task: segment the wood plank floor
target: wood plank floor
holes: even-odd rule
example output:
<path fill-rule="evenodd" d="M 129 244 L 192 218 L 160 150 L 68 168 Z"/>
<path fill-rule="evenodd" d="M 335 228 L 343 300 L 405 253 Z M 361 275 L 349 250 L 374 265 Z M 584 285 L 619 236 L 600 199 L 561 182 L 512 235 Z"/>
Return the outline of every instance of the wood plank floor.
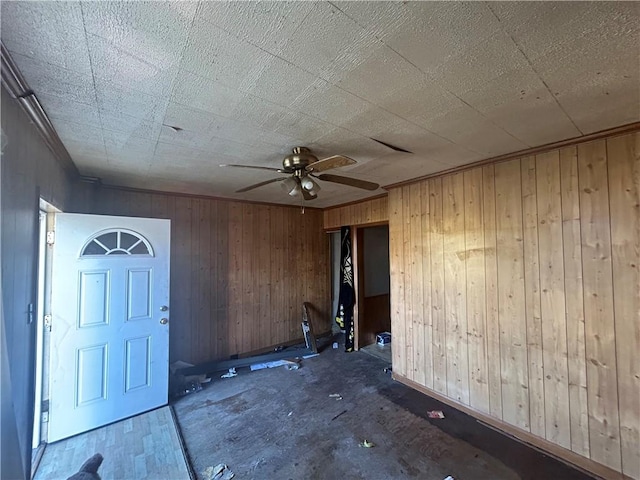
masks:
<path fill-rule="evenodd" d="M 84 462 L 95 453 L 101 453 L 105 459 L 98 472 L 103 480 L 120 479 L 178 479 L 190 480 L 189 470 L 180 444 L 179 435 L 170 408 L 168 406 L 48 445 L 33 480 L 45 480 L 65 479 L 77 471 Z"/>

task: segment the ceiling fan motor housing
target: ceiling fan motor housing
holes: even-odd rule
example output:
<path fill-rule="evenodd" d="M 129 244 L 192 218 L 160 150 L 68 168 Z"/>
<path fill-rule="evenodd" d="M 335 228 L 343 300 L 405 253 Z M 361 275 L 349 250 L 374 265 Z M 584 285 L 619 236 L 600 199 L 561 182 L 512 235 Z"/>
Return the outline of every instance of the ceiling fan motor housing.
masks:
<path fill-rule="evenodd" d="M 287 156 L 283 160 L 283 168 L 286 172 L 290 172 L 299 170 L 303 170 L 306 166 L 310 164 L 318 161 L 318 158 L 312 154 L 308 148 L 304 147 L 293 147 L 293 153 Z"/>

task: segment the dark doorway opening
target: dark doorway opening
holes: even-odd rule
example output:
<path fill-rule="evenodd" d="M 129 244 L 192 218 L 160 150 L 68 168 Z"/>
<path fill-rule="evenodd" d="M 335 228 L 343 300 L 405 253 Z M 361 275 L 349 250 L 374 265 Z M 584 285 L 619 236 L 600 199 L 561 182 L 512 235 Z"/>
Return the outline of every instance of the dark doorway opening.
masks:
<path fill-rule="evenodd" d="M 390 341 L 384 345 L 379 344 L 379 335 L 385 333 L 391 333 L 390 306 L 389 225 L 370 226 L 355 229 L 356 253 L 357 302 L 356 337 L 357 347 L 382 358 L 391 363 L 391 345 Z"/>

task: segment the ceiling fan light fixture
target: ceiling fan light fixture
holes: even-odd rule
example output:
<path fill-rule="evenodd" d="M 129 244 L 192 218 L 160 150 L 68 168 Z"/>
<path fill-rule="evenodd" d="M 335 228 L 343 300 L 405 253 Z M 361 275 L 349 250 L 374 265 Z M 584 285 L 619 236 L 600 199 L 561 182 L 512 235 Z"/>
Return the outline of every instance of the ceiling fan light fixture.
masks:
<path fill-rule="evenodd" d="M 309 177 L 304 177 L 301 181 L 301 186 L 307 191 L 313 194 L 315 192 L 319 191 L 320 189 L 319 185 L 311 178 Z"/>
<path fill-rule="evenodd" d="M 300 193 L 300 187 L 298 183 L 299 182 L 296 182 L 294 178 L 287 178 L 286 180 L 282 181 L 281 185 L 283 190 L 289 195 L 294 196 Z"/>
<path fill-rule="evenodd" d="M 300 194 L 301 192 L 301 188 L 299 185 L 295 185 L 295 186 L 289 193 L 290 196 L 296 196 Z"/>

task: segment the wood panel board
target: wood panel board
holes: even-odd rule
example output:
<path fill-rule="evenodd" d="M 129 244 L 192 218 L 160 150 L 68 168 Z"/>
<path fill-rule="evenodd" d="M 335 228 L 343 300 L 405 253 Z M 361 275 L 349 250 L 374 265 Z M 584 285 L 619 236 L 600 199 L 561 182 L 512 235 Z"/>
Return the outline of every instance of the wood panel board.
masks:
<path fill-rule="evenodd" d="M 578 170 L 580 194 L 582 255 L 587 367 L 587 384 L 589 417 L 590 451 L 591 458 L 616 470 L 621 470 L 621 457 L 617 386 L 615 323 L 614 319 L 610 229 L 607 178 L 606 142 L 602 140 L 578 145 Z"/>
<path fill-rule="evenodd" d="M 407 359 L 404 349 L 404 331 L 405 327 L 404 308 L 404 260 L 403 253 L 404 249 L 403 240 L 403 193 L 402 189 L 394 189 L 389 192 L 389 203 L 390 211 L 389 220 L 390 242 L 390 277 L 391 283 L 390 287 L 392 350 L 392 363 L 394 369 L 406 376 L 406 363 Z"/>
<path fill-rule="evenodd" d="M 216 256 L 211 249 L 210 239 L 211 233 L 210 225 L 211 221 L 211 202 L 199 201 L 197 241 L 193 242 L 197 245 L 197 262 L 193 269 L 197 272 L 195 283 L 197 295 L 197 315 L 196 322 L 198 334 L 197 341 L 198 362 L 208 360 L 210 356 L 216 356 L 215 327 L 215 317 L 211 316 L 212 310 L 211 306 L 213 290 L 211 281 L 212 273 L 212 256 Z"/>
<path fill-rule="evenodd" d="M 434 389 L 443 394 L 447 393 L 446 325 L 445 312 L 444 242 L 443 221 L 442 178 L 435 178 L 428 181 L 430 196 L 430 211 L 431 215 L 430 230 L 431 272 L 431 297 L 433 362 L 434 368 L 433 377 Z"/>
<path fill-rule="evenodd" d="M 523 244 L 521 186 L 521 173 L 520 160 L 495 165 L 496 207 L 498 282 L 498 308 L 500 331 L 503 419 L 509 423 L 529 432 L 529 408 L 525 306 Z"/>
<path fill-rule="evenodd" d="M 410 186 L 406 186 L 402 188 L 403 192 L 402 196 L 403 242 L 403 261 L 404 283 L 404 304 L 403 308 L 404 314 L 404 339 L 403 346 L 406 358 L 406 364 L 405 369 L 407 377 L 413 379 L 415 375 L 414 364 L 414 333 L 413 313 L 414 307 L 412 300 L 413 290 L 416 286 L 412 275 L 411 262 L 412 258 L 411 237 L 411 195 Z M 415 279 L 418 283 L 421 279 Z"/>
<path fill-rule="evenodd" d="M 432 280 L 431 265 L 431 230 L 430 201 L 429 186 L 428 182 L 421 182 L 421 204 L 422 256 L 422 284 L 423 306 L 422 312 L 424 319 L 424 330 L 425 328 L 423 348 L 424 350 L 425 374 L 425 386 L 432 388 L 433 386 L 433 314 L 431 302 Z"/>
<path fill-rule="evenodd" d="M 443 213 L 445 304 L 447 380 L 447 396 L 469 405 L 469 372 L 467 338 L 466 281 L 465 267 L 466 263 L 464 220 L 464 192 L 463 173 L 447 176 L 442 179 L 443 195 Z"/>
<path fill-rule="evenodd" d="M 545 404 L 542 325 L 540 301 L 540 275 L 538 233 L 537 191 L 536 178 L 536 162 L 535 157 L 526 157 L 521 160 L 522 202 L 523 232 L 523 243 L 525 286 L 525 302 L 527 341 L 529 393 L 530 411 L 530 432 L 545 438 Z"/>
<path fill-rule="evenodd" d="M 228 246 L 229 270 L 228 277 L 229 285 L 228 289 L 229 327 L 229 355 L 237 355 L 243 351 L 243 347 L 241 342 L 242 332 L 241 324 L 242 311 L 241 304 L 236 300 L 242 298 L 243 292 L 242 254 L 243 250 L 243 231 L 244 225 L 242 212 L 243 206 L 238 203 L 229 205 L 229 239 Z"/>
<path fill-rule="evenodd" d="M 421 384 L 426 384 L 426 358 L 427 353 L 424 348 L 425 336 L 425 329 L 422 281 L 424 281 L 423 262 L 423 245 L 421 188 L 420 183 L 409 185 L 410 205 L 410 243 L 411 251 L 410 266 L 412 283 L 411 294 L 413 333 L 413 380 Z"/>
<path fill-rule="evenodd" d="M 464 171 L 464 216 L 466 271 L 466 301 L 468 345 L 469 381 L 469 404 L 473 407 L 486 413 L 490 411 L 489 400 L 487 344 L 486 321 L 485 260 L 484 226 L 483 211 L 483 173 L 481 168 Z"/>
<path fill-rule="evenodd" d="M 175 235 L 172 239 L 171 246 L 172 257 L 171 268 L 173 275 L 172 281 L 179 285 L 181 289 L 172 289 L 170 294 L 172 312 L 170 334 L 170 350 L 175 356 L 169 356 L 173 360 L 191 358 L 193 320 L 192 322 L 192 307 L 194 303 L 192 299 L 191 252 L 192 220 L 191 212 L 193 199 L 185 197 L 177 197 L 175 203 L 175 213 L 176 219 L 175 228 L 171 228 Z"/>
<path fill-rule="evenodd" d="M 500 337 L 498 306 L 498 275 L 497 252 L 496 217 L 495 178 L 494 165 L 482 167 L 483 181 L 483 200 L 485 263 L 486 314 L 489 402 L 490 415 L 502 420 L 502 391 L 501 368 Z"/>
<path fill-rule="evenodd" d="M 561 183 L 561 195 L 563 223 L 563 257 L 565 273 L 564 283 L 566 307 L 568 372 L 570 412 L 570 425 L 571 447 L 573 451 L 586 457 L 590 456 L 588 414 L 584 311 L 581 236 L 577 156 L 577 147 L 570 147 L 560 151 Z"/>
<path fill-rule="evenodd" d="M 569 449 L 571 448 L 569 394 L 568 382 L 566 306 L 565 300 L 563 251 L 560 247 L 563 241 L 559 154 L 557 150 L 536 156 L 539 252 L 540 256 L 540 288 L 543 344 L 545 412 L 545 427 L 547 440 Z"/>
<path fill-rule="evenodd" d="M 622 464 L 623 472 L 633 478 L 640 479 L 640 360 L 638 356 L 640 351 L 640 134 L 639 133 L 607 139 L 607 157 L 611 221 L 612 263 L 617 366 Z"/>

